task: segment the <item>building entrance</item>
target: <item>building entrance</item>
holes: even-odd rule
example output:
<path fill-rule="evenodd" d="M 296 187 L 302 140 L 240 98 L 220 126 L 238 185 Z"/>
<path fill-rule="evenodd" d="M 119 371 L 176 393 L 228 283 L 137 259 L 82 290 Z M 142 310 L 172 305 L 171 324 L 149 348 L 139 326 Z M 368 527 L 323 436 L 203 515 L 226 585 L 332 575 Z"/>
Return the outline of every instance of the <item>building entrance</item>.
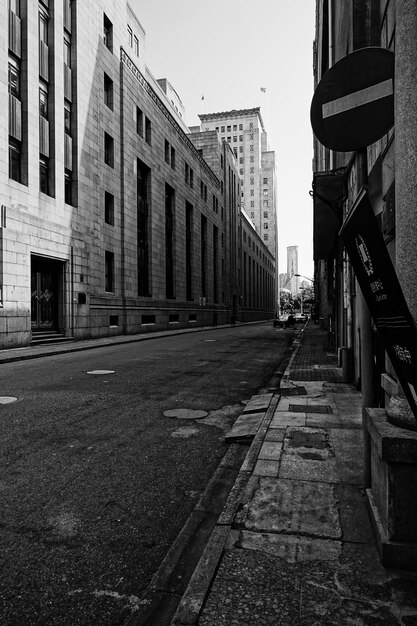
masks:
<path fill-rule="evenodd" d="M 59 292 L 60 277 L 62 272 L 62 264 L 58 262 L 35 257 L 32 257 L 31 266 L 31 323 L 32 331 L 49 330 L 58 330 Z"/>

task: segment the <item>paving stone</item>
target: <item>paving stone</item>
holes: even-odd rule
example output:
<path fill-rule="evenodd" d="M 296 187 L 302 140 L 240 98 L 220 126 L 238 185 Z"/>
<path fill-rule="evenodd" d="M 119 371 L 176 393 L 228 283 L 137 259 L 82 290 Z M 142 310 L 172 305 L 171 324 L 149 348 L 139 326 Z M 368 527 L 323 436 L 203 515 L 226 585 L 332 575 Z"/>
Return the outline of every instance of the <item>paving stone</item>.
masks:
<path fill-rule="evenodd" d="M 286 561 L 292 563 L 311 560 L 318 560 L 322 561 L 337 560 L 342 552 L 342 542 L 328 539 L 320 539 L 296 535 L 269 533 L 259 533 L 248 531 L 241 531 L 238 537 L 234 541 L 236 547 L 252 550 L 258 550 L 273 555 Z"/>
<path fill-rule="evenodd" d="M 333 487 L 327 484 L 285 480 L 277 480 L 267 477 L 259 479 L 259 484 L 251 499 L 245 506 L 245 513 L 244 526 L 246 530 L 298 534 L 307 534 L 313 537 L 341 539 L 341 530 L 336 495 Z"/>
<path fill-rule="evenodd" d="M 280 458 L 282 450 L 282 442 L 275 443 L 277 442 L 271 442 L 265 441 L 262 446 L 259 455 L 259 459 L 266 460 L 278 461 Z"/>
<path fill-rule="evenodd" d="M 279 462 L 271 460 L 257 460 L 253 473 L 253 474 L 257 476 L 264 476 L 277 477 L 279 470 Z"/>

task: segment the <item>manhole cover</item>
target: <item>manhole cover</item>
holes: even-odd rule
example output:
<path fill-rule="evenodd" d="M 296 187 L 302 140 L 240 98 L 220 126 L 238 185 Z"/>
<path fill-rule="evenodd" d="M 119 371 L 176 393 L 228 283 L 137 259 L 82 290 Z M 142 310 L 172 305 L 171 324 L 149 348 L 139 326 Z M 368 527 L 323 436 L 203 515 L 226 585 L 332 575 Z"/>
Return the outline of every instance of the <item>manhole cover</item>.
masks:
<path fill-rule="evenodd" d="M 322 414 L 333 413 L 333 408 L 329 405 L 301 405 L 289 404 L 289 411 L 292 412 L 315 413 Z"/>
<path fill-rule="evenodd" d="M 3 396 L 5 397 L 0 397 L 0 404 L 9 404 L 14 402 L 17 401 L 17 397 L 13 397 Z"/>
<path fill-rule="evenodd" d="M 208 413 L 206 411 L 180 408 L 178 409 L 173 409 L 165 411 L 163 414 L 165 417 L 181 419 L 186 419 L 190 420 L 195 419 L 201 419 L 207 417 Z"/>
<path fill-rule="evenodd" d="M 87 371 L 87 374 L 96 375 L 104 375 L 113 374 L 116 372 L 113 370 L 90 370 L 92 371 Z"/>

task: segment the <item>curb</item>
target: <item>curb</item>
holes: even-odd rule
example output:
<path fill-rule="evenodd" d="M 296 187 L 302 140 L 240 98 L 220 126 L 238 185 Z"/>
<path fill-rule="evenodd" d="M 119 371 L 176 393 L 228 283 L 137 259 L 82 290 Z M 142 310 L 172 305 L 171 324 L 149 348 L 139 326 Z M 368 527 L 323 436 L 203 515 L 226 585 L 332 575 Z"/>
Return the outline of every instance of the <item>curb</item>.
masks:
<path fill-rule="evenodd" d="M 83 351 L 98 348 L 115 346 L 175 336 L 200 332 L 212 331 L 220 329 L 230 328 L 229 324 L 222 325 L 181 329 L 175 330 L 150 332 L 137 335 L 120 335 L 104 338 L 75 340 L 60 344 L 58 343 L 41 346 L 23 346 L 23 347 L 0 350 L 0 364 L 15 362 L 64 354 Z M 36 353 L 15 354 L 8 356 L 5 353 L 9 351 L 19 351 L 21 350 L 43 350 Z M 258 324 L 269 323 L 271 320 L 259 320 L 248 322 L 240 322 L 239 326 L 253 325 Z M 83 342 L 92 342 L 88 345 L 78 345 Z"/>
<path fill-rule="evenodd" d="M 272 397 L 265 415 L 248 451 L 226 503 L 195 570 L 191 577 L 186 590 L 182 597 L 172 620 L 169 626 L 191 626 L 197 624 L 201 612 L 225 548 L 234 519 L 238 511 L 243 493 L 255 467 L 262 444 L 280 397 L 278 393 Z"/>

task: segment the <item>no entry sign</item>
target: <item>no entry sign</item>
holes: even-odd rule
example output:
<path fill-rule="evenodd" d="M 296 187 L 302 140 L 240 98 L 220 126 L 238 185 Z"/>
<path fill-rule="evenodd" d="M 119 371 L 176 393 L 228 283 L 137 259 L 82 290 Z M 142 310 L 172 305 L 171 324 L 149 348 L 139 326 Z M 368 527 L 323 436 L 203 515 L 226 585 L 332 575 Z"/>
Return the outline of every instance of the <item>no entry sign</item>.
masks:
<path fill-rule="evenodd" d="M 318 85 L 314 94 L 311 106 L 311 124 L 316 137 L 324 146 L 333 150 L 345 152 L 362 149 L 380 139 L 394 124 L 394 53 L 386 49 L 370 47 L 358 50 L 344 57 L 327 71 Z"/>

